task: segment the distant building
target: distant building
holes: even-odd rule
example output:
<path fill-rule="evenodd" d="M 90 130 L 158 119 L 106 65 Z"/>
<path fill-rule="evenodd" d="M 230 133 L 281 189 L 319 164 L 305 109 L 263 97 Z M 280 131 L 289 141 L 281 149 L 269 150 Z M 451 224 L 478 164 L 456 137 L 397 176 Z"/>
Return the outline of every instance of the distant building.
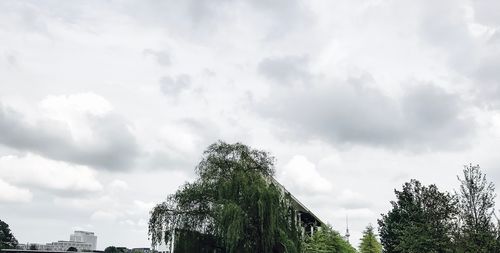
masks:
<path fill-rule="evenodd" d="M 74 233 L 70 235 L 70 241 L 73 242 L 78 242 L 87 243 L 91 244 L 91 250 L 96 250 L 97 240 L 97 236 L 95 236 L 93 232 L 83 231 L 74 231 Z"/>
<path fill-rule="evenodd" d="M 96 250 L 97 238 L 93 232 L 81 231 L 74 231 L 74 233 L 70 235 L 70 240 L 68 241 L 61 240 L 54 242 L 43 244 L 35 243 L 19 244 L 18 249 L 22 250 L 26 250 L 31 251 L 29 250 L 44 251 L 62 251 L 66 252 L 70 247 L 75 247 L 79 252 L 84 251 L 88 252 Z"/>
<path fill-rule="evenodd" d="M 45 248 L 42 250 L 55 251 L 67 251 L 70 247 L 74 247 L 75 248 L 79 251 L 92 251 L 92 244 L 83 242 L 71 241 L 56 241 L 58 242 L 47 243 Z"/>

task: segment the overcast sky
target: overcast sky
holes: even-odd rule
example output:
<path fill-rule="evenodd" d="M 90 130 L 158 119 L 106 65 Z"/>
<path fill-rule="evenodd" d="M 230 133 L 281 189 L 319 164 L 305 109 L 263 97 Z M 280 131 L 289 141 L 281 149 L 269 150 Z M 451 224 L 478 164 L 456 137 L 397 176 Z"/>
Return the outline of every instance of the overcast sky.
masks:
<path fill-rule="evenodd" d="M 180 185 L 194 178 L 194 168 L 206 146 L 218 140 L 244 143 L 270 152 L 277 158 L 276 178 L 324 221 L 343 233 L 348 214 L 355 247 L 366 224 L 375 224 L 381 213 L 387 212 L 394 197 L 393 190 L 412 177 L 450 191 L 458 186 L 456 176 L 467 163 L 480 164 L 490 179 L 500 187 L 500 10 L 499 0 L 377 0 L 303 1 L 295 0 L 85 1 L 18 1 L 0 0 L 0 218 L 8 223 L 19 241 L 43 243 L 69 239 L 69 234 L 77 228 L 97 233 L 99 250 L 111 245 L 133 247 L 149 247 L 147 232 L 148 212 L 154 204 L 162 201 Z"/>

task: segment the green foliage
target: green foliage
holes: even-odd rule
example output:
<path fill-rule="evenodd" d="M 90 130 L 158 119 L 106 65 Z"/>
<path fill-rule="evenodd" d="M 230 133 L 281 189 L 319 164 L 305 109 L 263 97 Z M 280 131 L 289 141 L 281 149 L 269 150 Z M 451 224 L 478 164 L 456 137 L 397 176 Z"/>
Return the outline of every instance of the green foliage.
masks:
<path fill-rule="evenodd" d="M 363 237 L 361 238 L 361 242 L 359 248 L 359 252 L 362 253 L 381 253 L 382 251 L 382 246 L 376 237 L 373 226 L 371 224 L 366 227 L 366 228 L 363 233 Z"/>
<path fill-rule="evenodd" d="M 0 221 L 0 249 L 14 249 L 18 246 L 18 242 L 14 236 L 11 232 L 11 231 L 8 224 L 1 220 Z"/>
<path fill-rule="evenodd" d="M 175 248 L 174 252 L 186 252 L 209 253 L 219 253 L 224 251 L 217 244 L 217 240 L 214 236 L 198 233 L 200 232 L 183 230 L 178 230 L 176 234 L 175 241 Z"/>
<path fill-rule="evenodd" d="M 149 233 L 153 244 L 170 241 L 173 235 L 185 231 L 190 231 L 215 238 L 215 247 L 220 249 L 224 252 L 271 252 L 277 247 L 285 247 L 287 252 L 299 252 L 301 248 L 301 240 L 296 219 L 295 211 L 292 207 L 289 196 L 285 196 L 280 189 L 271 183 L 274 172 L 274 158 L 265 152 L 252 149 L 240 143 L 232 144 L 219 142 L 209 146 L 196 169 L 198 178 L 194 182 L 185 184 L 174 194 L 169 196 L 166 201 L 158 205 L 152 210 L 149 225 Z"/>
<path fill-rule="evenodd" d="M 117 249 L 115 249 L 117 248 L 113 246 L 109 246 L 105 248 L 104 253 L 118 253 Z"/>
<path fill-rule="evenodd" d="M 304 248 L 304 252 L 307 253 L 355 253 L 356 251 L 348 242 L 344 240 L 340 234 L 328 226 L 324 226 L 317 231 L 313 233 L 313 236 L 306 238 Z"/>
<path fill-rule="evenodd" d="M 126 252 L 126 248 L 122 247 L 109 246 L 105 248 L 104 253 L 122 253 Z"/>
<path fill-rule="evenodd" d="M 486 175 L 481 172 L 479 165 L 470 165 L 464 167 L 463 174 L 464 178 L 457 177 L 461 183 L 458 194 L 460 211 L 459 218 L 458 231 L 455 236 L 457 244 L 457 252 L 475 252 L 479 253 L 484 252 L 495 252 L 495 248 L 497 243 L 497 230 L 493 221 L 494 215 L 494 200 L 496 196 L 494 192 L 495 189 L 493 183 L 487 181 Z"/>
<path fill-rule="evenodd" d="M 402 191 L 394 190 L 398 201 L 391 201 L 392 209 L 378 221 L 381 240 L 385 252 L 390 253 L 417 253 L 424 252 L 428 253 L 441 252 L 452 252 L 452 241 L 451 237 L 453 226 L 454 218 L 457 213 L 455 198 L 448 193 L 440 192 L 435 185 L 422 186 L 420 182 L 416 180 L 412 180 L 404 184 Z"/>

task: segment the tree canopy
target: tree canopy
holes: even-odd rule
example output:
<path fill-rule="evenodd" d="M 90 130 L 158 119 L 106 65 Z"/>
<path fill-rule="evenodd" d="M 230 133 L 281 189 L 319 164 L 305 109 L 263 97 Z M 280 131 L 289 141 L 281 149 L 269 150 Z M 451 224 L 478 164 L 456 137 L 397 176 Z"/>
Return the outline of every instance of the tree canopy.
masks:
<path fill-rule="evenodd" d="M 392 209 L 379 220 L 379 230 L 384 251 L 389 253 L 396 252 L 430 252 L 481 253 L 500 252 L 500 225 L 495 212 L 495 188 L 493 183 L 488 181 L 485 174 L 481 170 L 479 165 L 465 165 L 463 171 L 463 177 L 457 176 L 460 184 L 454 195 L 444 192 L 440 192 L 435 185 L 423 186 L 415 180 L 405 184 L 402 191 L 395 190 L 397 201 L 391 201 Z"/>
<path fill-rule="evenodd" d="M 392 253 L 406 252 L 410 253 L 425 252 L 431 253 L 436 252 L 452 252 L 452 240 L 451 236 L 454 225 L 454 219 L 457 212 L 455 198 L 448 193 L 440 192 L 435 185 L 423 186 L 418 180 L 412 180 L 403 185 L 403 191 L 395 190 L 397 200 L 391 202 L 393 208 L 378 221 L 381 240 L 385 252 Z"/>
<path fill-rule="evenodd" d="M 0 249 L 13 249 L 17 248 L 18 242 L 12 233 L 10 229 L 8 224 L 1 220 L 0 221 Z"/>
<path fill-rule="evenodd" d="M 334 230 L 329 226 L 322 226 L 318 231 L 314 232 L 312 236 L 305 238 L 304 253 L 319 253 L 323 252 L 334 253 L 355 253 L 356 251 L 338 232 Z"/>
<path fill-rule="evenodd" d="M 458 231 L 456 234 L 457 252 L 495 252 L 495 248 L 497 243 L 497 230 L 494 223 L 494 209 L 495 205 L 494 201 L 496 196 L 493 183 L 487 181 L 485 174 L 481 172 L 479 165 L 469 165 L 464 167 L 463 174 L 463 178 L 457 177 L 461 184 L 457 194 L 459 201 L 459 218 Z"/>
<path fill-rule="evenodd" d="M 105 248 L 104 253 L 123 253 L 127 251 L 125 247 L 117 247 L 113 246 L 109 246 Z"/>
<path fill-rule="evenodd" d="M 378 240 L 375 234 L 373 226 L 370 223 L 363 232 L 363 234 L 359 248 L 359 252 L 362 253 L 381 253 L 382 251 L 382 246 Z"/>
<path fill-rule="evenodd" d="M 169 195 L 166 201 L 158 205 L 152 210 L 149 222 L 149 234 L 153 244 L 165 243 L 170 241 L 176 236 L 195 238 L 199 241 L 205 241 L 220 252 L 271 252 L 277 248 L 285 248 L 287 252 L 299 252 L 301 248 L 301 236 L 296 219 L 295 211 L 292 207 L 289 196 L 271 182 L 274 171 L 274 158 L 266 152 L 253 149 L 240 143 L 230 144 L 218 142 L 208 147 L 196 169 L 197 178 L 194 182 L 184 184 L 175 194 Z M 183 246 L 176 243 L 176 248 Z M 194 247 L 192 240 L 190 247 Z M 204 251 L 200 247 L 198 251 Z"/>

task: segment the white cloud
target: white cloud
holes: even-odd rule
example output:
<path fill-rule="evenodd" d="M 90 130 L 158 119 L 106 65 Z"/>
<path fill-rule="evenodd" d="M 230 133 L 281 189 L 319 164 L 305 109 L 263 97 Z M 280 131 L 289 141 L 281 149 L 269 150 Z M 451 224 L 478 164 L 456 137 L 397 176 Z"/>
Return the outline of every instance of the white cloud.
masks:
<path fill-rule="evenodd" d="M 367 208 L 361 208 L 357 209 L 341 209 L 336 211 L 338 212 L 333 213 L 332 216 L 333 217 L 340 219 L 344 219 L 348 216 L 350 220 L 356 220 L 370 218 L 375 218 L 377 214 L 374 213 L 371 209 Z"/>
<path fill-rule="evenodd" d="M 32 194 L 30 190 L 18 187 L 17 187 L 6 182 L 1 178 L 0 179 L 0 202 L 19 202 L 23 203 L 30 202 L 32 199 Z"/>
<path fill-rule="evenodd" d="M 48 190 L 79 192 L 93 192 L 100 191 L 103 187 L 96 177 L 96 173 L 87 167 L 78 165 L 74 165 L 63 162 L 50 160 L 34 154 L 28 154 L 25 156 L 4 156 L 0 157 L 0 176 L 6 180 L 17 184 L 28 185 L 42 188 Z"/>
<path fill-rule="evenodd" d="M 123 191 L 128 189 L 129 187 L 129 186 L 125 181 L 117 179 L 114 179 L 109 185 L 109 186 L 111 189 L 111 191 Z"/>
<path fill-rule="evenodd" d="M 140 200 L 134 200 L 134 205 L 139 208 L 140 211 L 147 212 L 151 211 L 155 204 L 156 203 L 150 202 L 144 202 Z"/>
<path fill-rule="evenodd" d="M 69 127 L 72 137 L 79 141 L 84 143 L 92 139 L 94 133 L 88 121 L 89 114 L 98 117 L 102 117 L 111 112 L 113 109 L 112 105 L 104 98 L 94 93 L 80 93 L 82 94 L 60 95 L 50 95 L 44 98 L 40 103 L 41 113 L 46 119 L 50 119 L 58 122 L 62 122 Z"/>
<path fill-rule="evenodd" d="M 101 206 L 105 205 L 109 207 L 115 205 L 116 199 L 115 199 L 108 195 L 101 195 L 99 196 L 95 196 L 84 198 L 80 198 L 72 196 L 70 197 L 62 196 L 64 197 L 58 197 L 54 198 L 54 204 L 60 207 L 64 207 L 73 209 L 78 210 L 82 210 L 93 211 L 98 210 Z"/>
<path fill-rule="evenodd" d="M 370 204 L 362 194 L 353 191 L 349 189 L 345 189 L 341 191 L 341 193 L 337 195 L 337 197 L 335 201 L 337 205 L 342 207 L 346 209 L 354 209 L 367 208 L 371 205 Z"/>
<path fill-rule="evenodd" d="M 90 113 L 96 115 L 103 115 L 113 110 L 112 105 L 104 98 L 94 93 L 87 92 L 89 93 L 84 93 L 68 95 L 50 95 L 48 96 L 40 102 L 41 107 L 50 115 L 51 115 L 56 119 L 61 119 L 65 120 L 70 117 L 77 113 Z"/>
<path fill-rule="evenodd" d="M 98 221 L 105 221 L 112 222 L 116 220 L 121 216 L 122 216 L 120 213 L 108 211 L 99 210 L 92 213 L 91 218 L 91 220 Z"/>
<path fill-rule="evenodd" d="M 24 151 L 41 154 L 52 159 L 66 161 L 110 170 L 117 169 L 121 170 L 133 167 L 135 160 L 140 152 L 134 134 L 124 118 L 117 114 L 110 112 L 111 108 L 110 104 L 103 98 L 94 94 L 79 94 L 67 96 L 50 96 L 41 102 L 41 108 L 35 112 L 36 116 L 28 117 L 23 113 L 9 107 L 0 104 L 0 129 L 5 134 L 0 136 L 0 144 Z"/>
<path fill-rule="evenodd" d="M 331 192 L 333 188 L 331 183 L 320 175 L 320 173 L 316 170 L 316 166 L 305 157 L 300 155 L 296 155 L 280 170 L 278 176 L 278 180 L 286 187 L 294 190 L 301 193 L 327 193 Z"/>

